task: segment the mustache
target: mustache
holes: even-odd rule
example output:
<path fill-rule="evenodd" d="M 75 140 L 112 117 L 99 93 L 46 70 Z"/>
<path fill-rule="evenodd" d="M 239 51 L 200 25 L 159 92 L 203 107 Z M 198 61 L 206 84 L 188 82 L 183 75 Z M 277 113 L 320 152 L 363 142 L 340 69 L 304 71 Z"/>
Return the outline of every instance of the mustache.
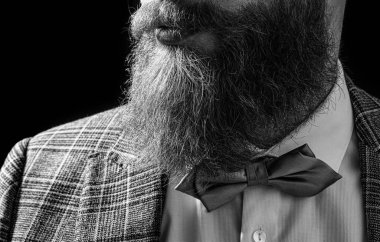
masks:
<path fill-rule="evenodd" d="M 137 41 L 141 38 L 144 33 L 151 33 L 157 28 L 170 28 L 189 31 L 187 32 L 193 32 L 213 28 L 215 27 L 215 23 L 211 23 L 210 19 L 214 16 L 219 15 L 219 7 L 212 3 L 203 2 L 190 4 L 175 2 L 168 0 L 162 1 L 152 1 L 141 6 L 131 17 L 131 21 L 130 32 L 133 38 Z"/>

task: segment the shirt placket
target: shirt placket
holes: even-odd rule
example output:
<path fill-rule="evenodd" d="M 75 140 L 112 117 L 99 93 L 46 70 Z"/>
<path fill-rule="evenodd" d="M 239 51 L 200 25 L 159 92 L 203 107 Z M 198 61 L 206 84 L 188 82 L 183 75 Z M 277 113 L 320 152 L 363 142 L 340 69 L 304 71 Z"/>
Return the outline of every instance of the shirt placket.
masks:
<path fill-rule="evenodd" d="M 277 194 L 276 196 L 277 191 L 261 186 L 257 186 L 253 187 L 248 187 L 244 192 L 243 198 L 242 213 L 242 221 L 240 241 L 243 242 L 272 242 L 278 232 L 278 215 L 279 203 L 277 199 L 276 200 Z"/>

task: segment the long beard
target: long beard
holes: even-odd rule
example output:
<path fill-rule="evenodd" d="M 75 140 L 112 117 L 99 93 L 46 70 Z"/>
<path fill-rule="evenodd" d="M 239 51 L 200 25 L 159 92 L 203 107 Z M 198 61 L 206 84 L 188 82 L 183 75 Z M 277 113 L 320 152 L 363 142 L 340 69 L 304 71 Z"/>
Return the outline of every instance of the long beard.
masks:
<path fill-rule="evenodd" d="M 174 175 L 182 175 L 190 168 L 202 162 L 211 172 L 216 169 L 231 170 L 242 167 L 261 149 L 267 149 L 279 142 L 310 118 L 315 111 L 324 101 L 336 80 L 337 74 L 336 57 L 332 56 L 332 42 L 327 29 L 326 6 L 325 1 L 305 0 L 279 0 L 272 3 L 257 3 L 248 5 L 235 13 L 222 10 L 209 4 L 198 4 L 190 6 L 180 6 L 169 1 L 160 1 L 144 6 L 135 14 L 132 24 L 132 32 L 136 40 L 135 47 L 130 58 L 132 78 L 128 96 L 128 125 L 133 129 L 136 140 L 142 145 L 140 155 L 142 160 L 160 162 L 165 170 Z M 158 21 L 170 21 L 180 27 L 195 26 L 197 30 L 210 32 L 217 38 L 217 49 L 211 53 L 203 52 L 200 48 L 163 46 L 156 42 L 152 27 Z"/>

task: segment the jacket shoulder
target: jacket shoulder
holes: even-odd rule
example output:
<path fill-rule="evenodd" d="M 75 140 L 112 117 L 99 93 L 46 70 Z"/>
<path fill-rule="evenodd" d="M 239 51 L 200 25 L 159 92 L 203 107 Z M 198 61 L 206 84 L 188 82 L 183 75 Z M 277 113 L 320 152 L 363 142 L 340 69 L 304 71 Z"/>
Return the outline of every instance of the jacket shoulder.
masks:
<path fill-rule="evenodd" d="M 64 170 L 71 171 L 77 169 L 86 158 L 93 153 L 98 152 L 105 152 L 111 148 L 118 139 L 123 130 L 124 111 L 124 107 L 119 107 L 55 127 L 40 133 L 30 139 L 27 148 L 25 170 L 24 175 L 30 175 L 30 171 L 37 172 L 40 176 L 40 170 L 48 171 L 50 174 L 54 174 L 63 168 Z"/>
<path fill-rule="evenodd" d="M 118 136 L 123 129 L 124 107 L 120 107 L 109 110 L 87 117 L 49 129 L 34 136 L 31 139 L 28 147 L 29 151 L 36 150 L 45 151 L 52 150 L 58 152 L 63 152 L 71 150 L 81 150 L 85 151 L 96 150 L 102 151 L 107 149 Z"/>

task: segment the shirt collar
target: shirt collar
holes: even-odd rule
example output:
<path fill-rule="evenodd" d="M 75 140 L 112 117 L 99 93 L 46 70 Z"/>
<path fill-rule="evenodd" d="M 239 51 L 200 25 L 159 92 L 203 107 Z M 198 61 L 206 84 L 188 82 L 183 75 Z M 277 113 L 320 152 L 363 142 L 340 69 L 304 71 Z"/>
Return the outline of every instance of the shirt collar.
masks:
<path fill-rule="evenodd" d="M 343 68 L 339 60 L 338 62 L 339 73 L 337 83 L 327 98 L 323 108 L 321 108 L 319 112 L 315 113 L 311 119 L 294 133 L 290 135 L 277 145 L 271 148 L 267 153 L 278 156 L 286 153 L 302 145 L 307 143 L 317 158 L 325 162 L 333 169 L 338 172 L 345 153 L 349 144 L 353 130 L 354 124 L 353 119 L 352 108 L 349 94 L 345 79 Z"/>

